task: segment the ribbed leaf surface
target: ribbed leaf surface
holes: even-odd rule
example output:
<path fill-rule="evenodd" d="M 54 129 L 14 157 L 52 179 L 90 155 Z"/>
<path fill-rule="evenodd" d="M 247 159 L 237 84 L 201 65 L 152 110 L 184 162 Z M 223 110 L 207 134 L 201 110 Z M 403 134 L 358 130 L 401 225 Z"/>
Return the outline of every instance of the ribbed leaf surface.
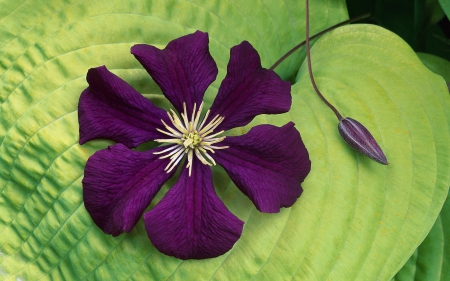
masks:
<path fill-rule="evenodd" d="M 77 101 L 81 92 L 86 86 L 85 75 L 90 67 L 105 65 L 161 107 L 169 107 L 156 85 L 128 51 L 133 44 L 144 43 L 164 47 L 170 40 L 198 29 L 210 32 L 210 51 L 219 66 L 219 76 L 207 92 L 205 103 L 210 105 L 225 73 L 230 47 L 244 40 L 250 41 L 260 53 L 264 66 L 268 67 L 304 37 L 304 6 L 296 1 L 48 1 L 1 2 L 0 27 L 0 277 L 6 280 L 260 280 L 390 280 L 428 233 L 438 214 L 448 191 L 450 160 L 448 124 L 450 99 L 444 81 L 424 67 L 417 57 L 400 38 L 380 28 L 369 26 L 354 26 L 338 29 L 319 40 L 313 47 L 313 66 L 320 89 L 345 115 L 356 119 L 368 127 L 384 149 L 391 165 L 382 166 L 354 152 L 343 143 L 337 132 L 337 121 L 312 90 L 302 55 L 295 55 L 276 69 L 284 79 L 298 74 L 299 81 L 293 86 L 293 105 L 290 113 L 280 116 L 260 116 L 252 124 L 230 132 L 238 135 L 261 123 L 283 124 L 290 120 L 295 121 L 310 152 L 314 167 L 304 184 L 305 192 L 295 205 L 276 214 L 261 214 L 231 182 L 221 168 L 214 169 L 214 182 L 218 193 L 230 210 L 246 223 L 242 237 L 230 252 L 216 259 L 183 261 L 160 254 L 148 240 L 142 220 L 131 233 L 114 238 L 103 233 L 94 225 L 83 204 L 81 193 L 81 181 L 86 160 L 95 151 L 108 145 L 108 141 L 94 141 L 82 146 L 78 145 Z M 311 7 L 313 34 L 346 18 L 345 1 L 314 1 Z M 174 178 L 164 186 L 153 206 L 174 183 Z"/>

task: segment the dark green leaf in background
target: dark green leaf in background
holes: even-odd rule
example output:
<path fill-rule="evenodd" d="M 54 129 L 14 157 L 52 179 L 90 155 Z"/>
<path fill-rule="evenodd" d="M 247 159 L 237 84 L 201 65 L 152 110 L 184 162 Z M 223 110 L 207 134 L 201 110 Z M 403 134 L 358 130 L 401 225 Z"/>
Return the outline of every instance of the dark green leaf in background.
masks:
<path fill-rule="evenodd" d="M 442 210 L 429 234 L 407 262 L 403 268 L 399 271 L 393 280 L 400 281 L 410 281 L 414 280 L 427 281 L 443 281 L 450 280 L 450 227 L 449 223 L 450 219 L 450 201 L 447 199 Z"/>
<path fill-rule="evenodd" d="M 437 74 L 443 77 L 446 82 L 450 84 L 450 61 L 448 61 L 444 59 L 434 55 L 423 53 L 417 53 L 418 56 L 424 64 L 427 67 L 432 71 Z"/>
<path fill-rule="evenodd" d="M 417 52 L 425 52 L 434 54 L 450 60 L 450 23 L 445 16 L 442 4 L 448 5 L 449 0 L 399 0 L 395 1 L 387 0 L 347 0 L 350 17 L 354 17 L 370 11 L 371 17 L 365 20 L 365 22 L 379 25 L 390 30 L 400 36 L 404 40 Z"/>
<path fill-rule="evenodd" d="M 447 16 L 449 19 L 450 17 L 450 1 L 448 0 L 439 0 L 439 2 L 443 10 Z"/>
<path fill-rule="evenodd" d="M 448 196 L 444 205 L 433 227 L 428 235 L 421 245 L 417 249 L 402 269 L 397 274 L 394 279 L 398 281 L 420 280 L 427 281 L 441 281 L 450 280 L 450 202 Z M 433 55 L 422 53 L 418 53 L 419 58 L 430 70 L 444 78 L 450 84 L 450 62 L 446 60 Z"/>

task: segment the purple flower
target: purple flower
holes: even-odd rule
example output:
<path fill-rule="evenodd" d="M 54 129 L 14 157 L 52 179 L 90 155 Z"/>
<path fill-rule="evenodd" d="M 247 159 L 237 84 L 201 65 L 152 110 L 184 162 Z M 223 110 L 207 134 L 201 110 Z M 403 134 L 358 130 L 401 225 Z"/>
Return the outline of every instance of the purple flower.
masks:
<path fill-rule="evenodd" d="M 149 73 L 178 113 L 174 111 L 166 112 L 141 95 L 128 84 L 110 72 L 104 66 L 88 70 L 87 78 L 89 86 L 82 94 L 79 103 L 80 144 L 99 138 L 110 139 L 118 143 L 93 154 L 87 162 L 83 182 L 83 193 L 85 206 L 96 224 L 106 233 L 116 236 L 125 231 L 130 232 L 163 184 L 172 177 L 181 163 L 182 167 L 178 181 L 155 207 L 144 215 L 145 226 L 149 237 L 156 248 L 163 253 L 183 259 L 199 259 L 215 257 L 229 251 L 241 235 L 243 222 L 231 213 L 215 194 L 210 166 L 220 164 L 240 190 L 249 197 L 261 212 L 278 212 L 281 207 L 290 207 L 302 193 L 301 183 L 310 171 L 310 160 L 299 133 L 291 122 L 281 127 L 262 125 L 252 128 L 246 135 L 231 137 L 220 136 L 224 130 L 248 124 L 258 114 L 277 114 L 287 112 L 291 106 L 290 84 L 281 80 L 274 72 L 261 67 L 259 55 L 251 45 L 245 41 L 231 49 L 228 72 L 209 111 L 202 118 L 203 96 L 206 89 L 216 79 L 217 67 L 208 50 L 208 35 L 198 31 L 171 41 L 163 51 L 148 45 L 135 45 L 130 50 Z M 130 149 L 150 140 L 165 144 L 149 151 L 141 152 Z"/>

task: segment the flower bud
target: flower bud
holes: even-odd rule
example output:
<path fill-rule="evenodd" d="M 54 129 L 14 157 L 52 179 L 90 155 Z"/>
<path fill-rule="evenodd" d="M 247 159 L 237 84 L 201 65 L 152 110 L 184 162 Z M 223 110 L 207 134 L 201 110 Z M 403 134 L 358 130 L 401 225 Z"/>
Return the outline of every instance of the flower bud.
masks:
<path fill-rule="evenodd" d="M 355 150 L 382 164 L 387 165 L 388 163 L 386 157 L 378 144 L 374 138 L 371 134 L 362 124 L 355 120 L 351 118 L 344 118 L 340 120 L 338 127 L 339 132 L 342 138 Z"/>

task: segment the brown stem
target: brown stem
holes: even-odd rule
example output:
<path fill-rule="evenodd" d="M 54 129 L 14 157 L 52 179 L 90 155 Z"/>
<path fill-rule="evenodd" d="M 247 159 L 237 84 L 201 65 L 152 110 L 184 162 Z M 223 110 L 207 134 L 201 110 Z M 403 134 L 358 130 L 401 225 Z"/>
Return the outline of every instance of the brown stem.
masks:
<path fill-rule="evenodd" d="M 343 118 L 342 117 L 341 115 L 334 106 L 329 103 L 320 92 L 315 82 L 314 77 L 312 72 L 311 59 L 310 51 L 309 26 L 309 1 L 307 0 L 306 1 L 306 49 L 308 66 L 309 74 L 311 81 L 312 84 L 316 92 L 322 100 L 335 114 L 339 121 Z"/>
<path fill-rule="evenodd" d="M 336 28 L 356 21 L 366 18 L 370 16 L 370 12 L 365 14 L 361 15 L 334 25 L 320 32 L 309 38 L 311 40 L 312 40 Z M 301 43 L 294 47 L 284 55 L 276 62 L 270 67 L 270 71 L 274 69 L 280 64 L 288 57 L 303 46 L 305 45 L 306 41 L 301 42 Z"/>

